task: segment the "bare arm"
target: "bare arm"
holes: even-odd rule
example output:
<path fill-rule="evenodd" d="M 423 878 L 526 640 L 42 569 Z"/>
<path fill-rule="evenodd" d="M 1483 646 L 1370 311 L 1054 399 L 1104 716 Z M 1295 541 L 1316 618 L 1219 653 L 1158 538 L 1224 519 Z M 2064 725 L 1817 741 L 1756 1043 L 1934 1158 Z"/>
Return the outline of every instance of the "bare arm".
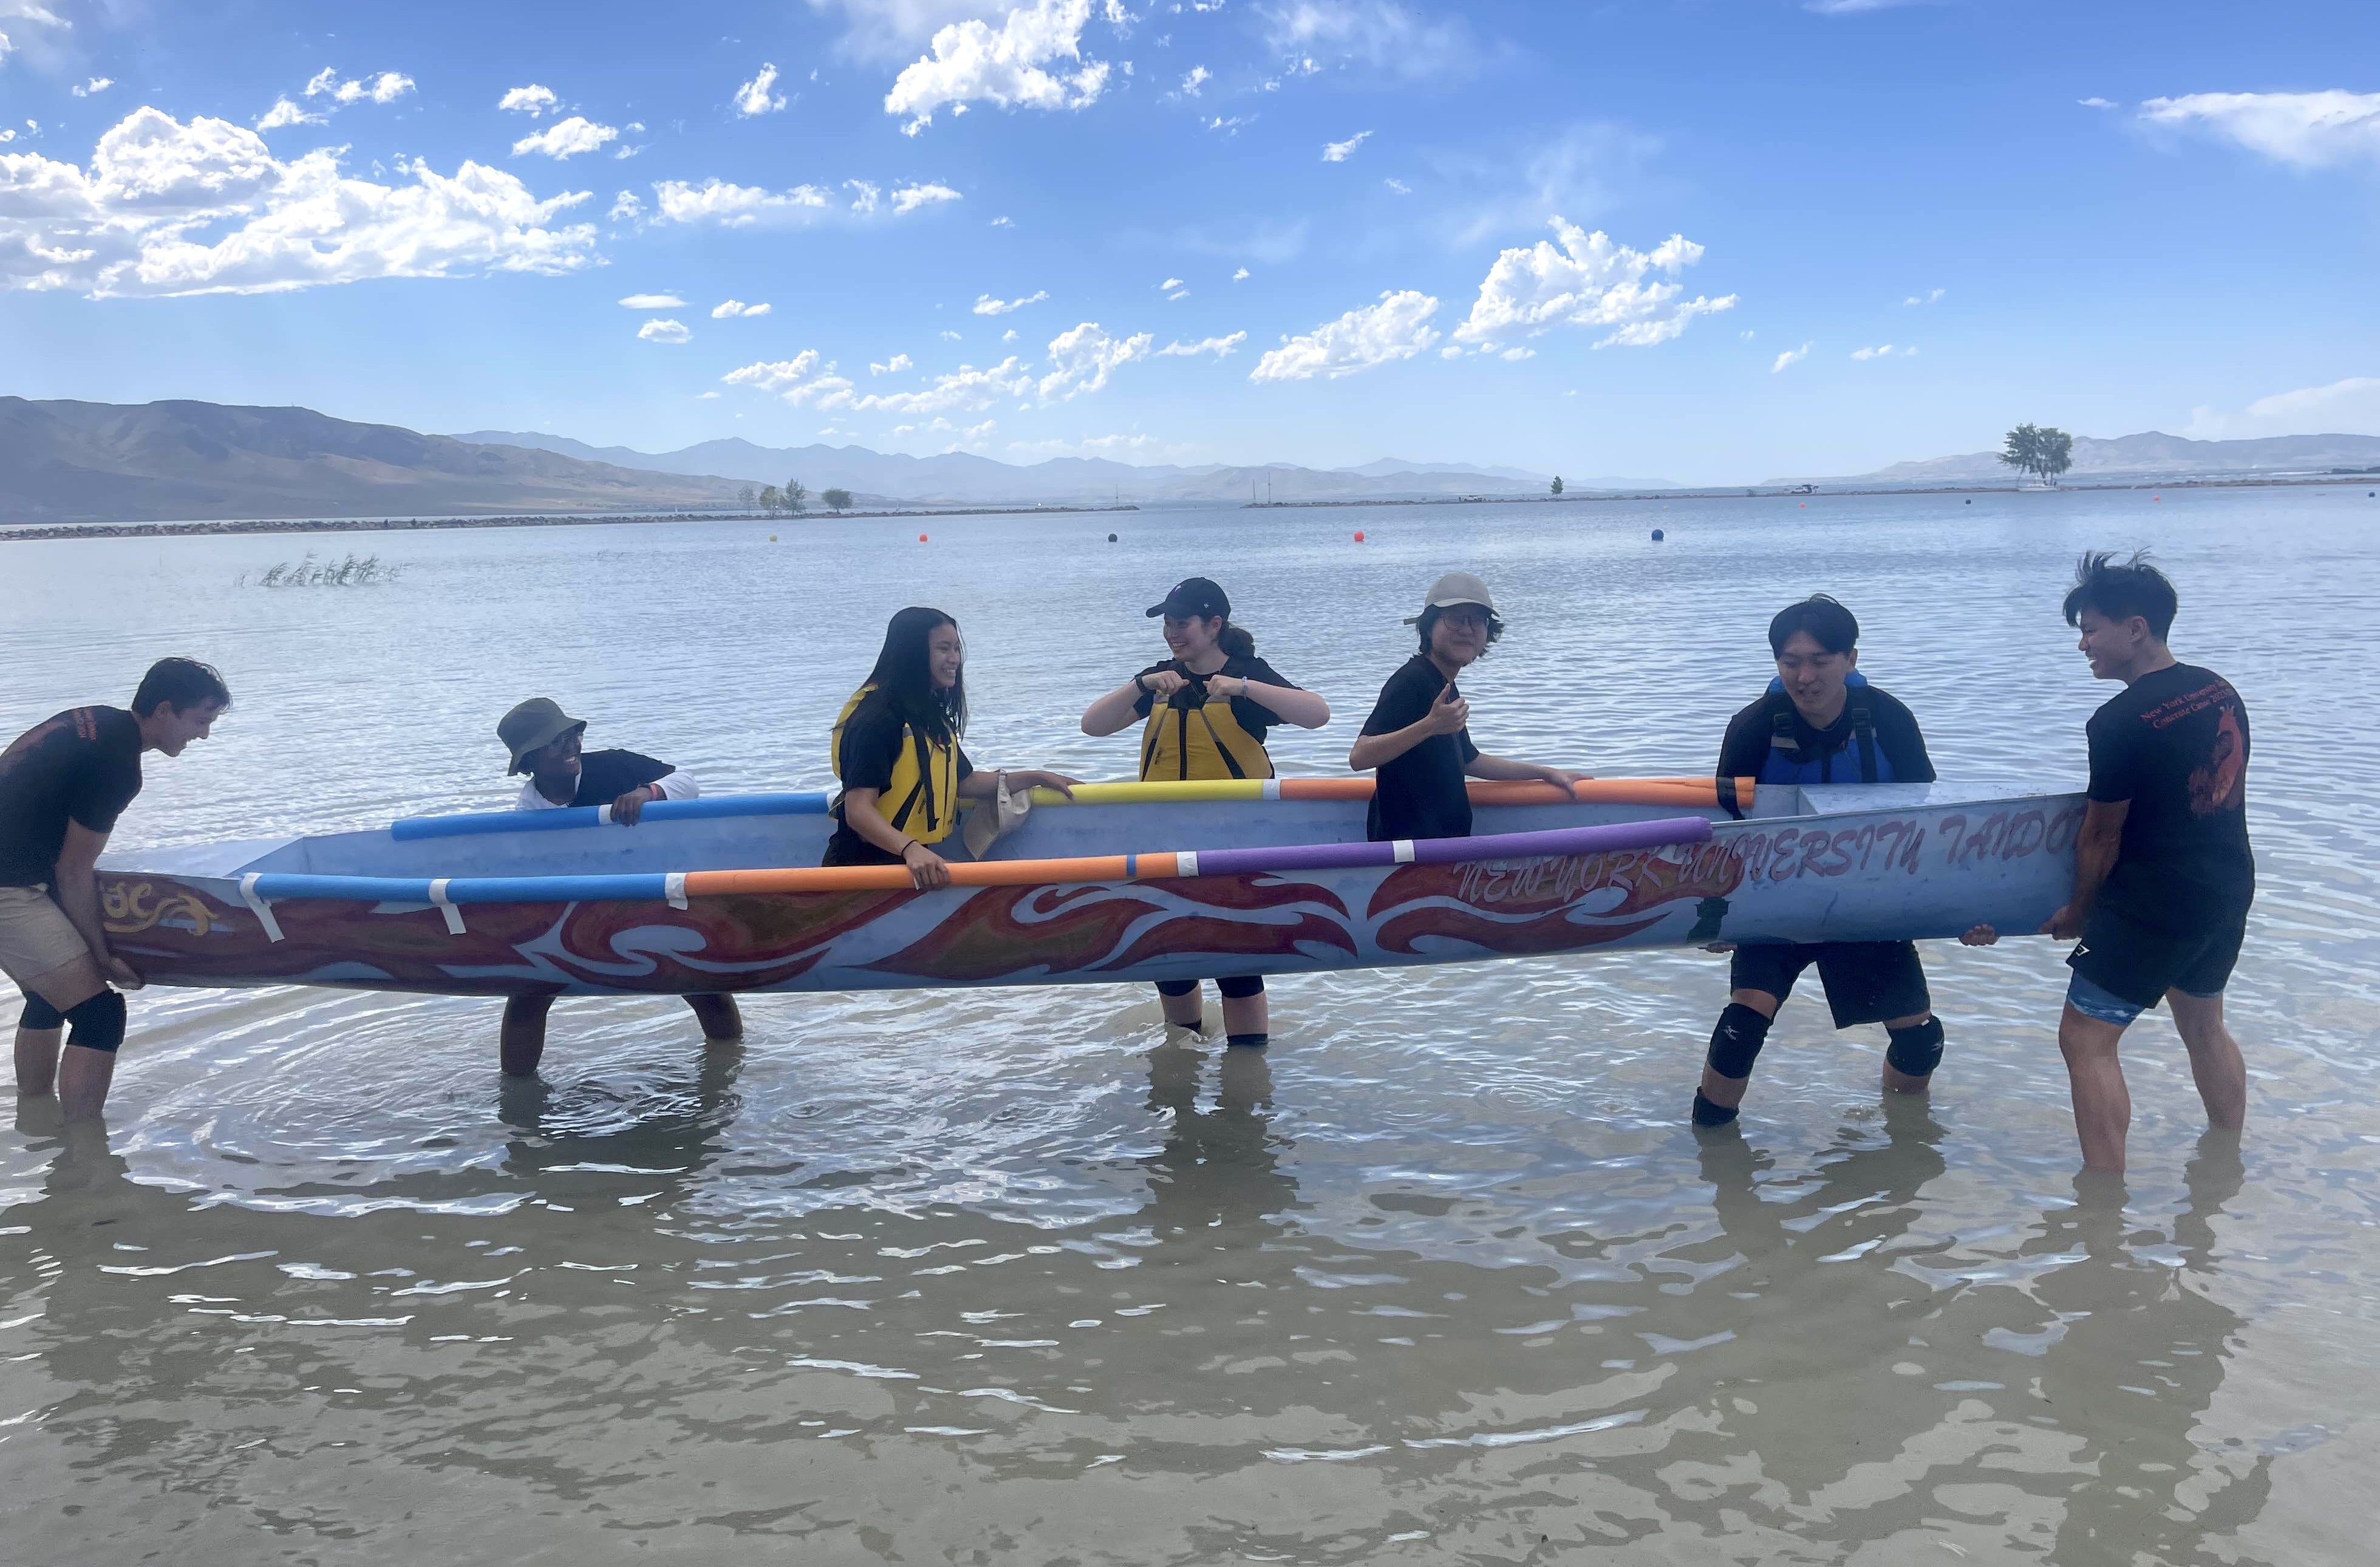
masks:
<path fill-rule="evenodd" d="M 98 968 L 115 982 L 128 989 L 138 989 L 144 981 L 128 963 L 112 955 L 101 915 L 95 865 L 109 837 L 69 819 L 55 873 L 57 901 L 83 939 Z"/>
<path fill-rule="evenodd" d="M 1004 774 L 1014 788 L 1049 788 L 1071 798 L 1073 787 L 1079 780 L 1049 770 L 998 770 L 977 768 L 959 784 L 957 793 L 962 798 L 987 799 L 996 796 L 999 778 Z"/>
<path fill-rule="evenodd" d="M 1209 682 L 1209 689 L 1220 695 L 1248 699 L 1268 710 L 1284 723 L 1309 729 L 1323 727 L 1330 719 L 1328 702 L 1317 693 L 1288 686 L 1220 675 Z"/>
<path fill-rule="evenodd" d="M 1081 722 L 1082 733 L 1093 736 L 1107 736 L 1126 728 L 1139 717 L 1135 709 L 1142 692 L 1136 677 L 1096 699 L 1084 712 Z M 1157 689 L 1156 680 L 1151 678 L 1151 690 Z"/>
<path fill-rule="evenodd" d="M 1401 757 L 1415 746 L 1435 735 L 1459 733 L 1467 723 L 1468 701 L 1457 696 L 1454 687 L 1449 685 L 1420 720 L 1401 729 L 1375 735 L 1361 735 L 1352 747 L 1348 762 L 1352 771 L 1373 771 Z"/>
<path fill-rule="evenodd" d="M 1469 775 L 1486 780 L 1545 782 L 1568 790 L 1580 780 L 1592 775 L 1513 760 L 1482 753 L 1464 769 Z"/>
<path fill-rule="evenodd" d="M 2123 826 L 2129 813 L 2130 800 L 2105 802 L 2089 801 L 2076 844 L 2076 876 L 2070 900 L 2042 926 L 2042 932 L 2062 940 L 2079 936 L 2118 857 Z"/>

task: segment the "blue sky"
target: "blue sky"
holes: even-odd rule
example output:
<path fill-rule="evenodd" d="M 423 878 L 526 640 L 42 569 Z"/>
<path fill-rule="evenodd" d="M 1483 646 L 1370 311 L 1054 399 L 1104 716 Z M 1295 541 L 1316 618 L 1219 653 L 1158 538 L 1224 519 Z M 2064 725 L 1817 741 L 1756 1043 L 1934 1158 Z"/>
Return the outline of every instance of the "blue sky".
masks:
<path fill-rule="evenodd" d="M 433 431 L 531 428 L 659 451 L 710 437 L 1144 461 L 1356 463 L 1385 455 L 1711 482 L 1843 471 L 1987 446 L 2020 419 L 2106 436 L 2151 428 L 2206 437 L 2380 428 L 2380 8 L 2368 4 L 2073 4 L 2069 0 L 1667 0 L 1560 6 L 1380 0 L 780 0 L 771 6 L 159 4 L 154 0 L 0 0 L 0 393 L 130 402 L 167 396 L 289 405 Z"/>

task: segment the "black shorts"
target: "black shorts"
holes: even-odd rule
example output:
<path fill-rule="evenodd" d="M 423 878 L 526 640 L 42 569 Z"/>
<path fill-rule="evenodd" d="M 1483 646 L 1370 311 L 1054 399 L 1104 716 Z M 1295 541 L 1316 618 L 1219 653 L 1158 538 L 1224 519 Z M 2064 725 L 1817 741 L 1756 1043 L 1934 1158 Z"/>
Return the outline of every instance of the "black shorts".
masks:
<path fill-rule="evenodd" d="M 2161 930 L 2104 903 L 2090 915 L 2081 940 L 2066 960 L 2077 974 L 2107 992 L 2146 1010 L 2158 1005 L 2170 989 L 2204 999 L 2223 992 L 2239 957 L 2244 938 L 2245 913 L 2201 931 Z"/>
<path fill-rule="evenodd" d="M 1913 941 L 1738 945 L 1730 963 L 1730 989 L 1759 990 L 1783 1000 L 1788 997 L 1803 970 L 1814 963 L 1817 966 L 1837 1029 L 1902 1017 L 1923 1015 L 1930 1010 L 1930 994 Z"/>

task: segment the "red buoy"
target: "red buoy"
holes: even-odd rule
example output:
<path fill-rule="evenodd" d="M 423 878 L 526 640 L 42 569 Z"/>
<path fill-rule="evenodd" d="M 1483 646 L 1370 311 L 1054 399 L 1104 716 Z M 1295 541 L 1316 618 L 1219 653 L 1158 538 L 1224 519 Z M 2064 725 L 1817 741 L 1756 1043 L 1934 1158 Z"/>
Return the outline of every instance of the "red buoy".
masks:
<path fill-rule="evenodd" d="M 1364 541 L 1366 537 L 1365 532 L 1361 530 L 1356 530 L 1353 535 L 1354 541 L 1360 543 Z"/>
<path fill-rule="evenodd" d="M 917 537 L 919 543 L 927 542 L 929 536 L 924 533 L 920 533 Z"/>

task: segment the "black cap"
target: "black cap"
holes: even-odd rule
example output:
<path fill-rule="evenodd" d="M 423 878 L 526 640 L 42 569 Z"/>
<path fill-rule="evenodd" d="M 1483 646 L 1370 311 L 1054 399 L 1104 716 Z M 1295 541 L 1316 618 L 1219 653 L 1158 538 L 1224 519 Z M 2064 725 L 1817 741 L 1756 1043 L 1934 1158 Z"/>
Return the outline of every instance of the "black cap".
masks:
<path fill-rule="evenodd" d="M 1168 593 L 1162 602 L 1148 609 L 1145 614 L 1152 618 L 1162 615 L 1205 618 L 1220 616 L 1229 618 L 1230 602 L 1223 589 L 1212 580 L 1205 577 L 1191 577 L 1177 583 Z"/>

